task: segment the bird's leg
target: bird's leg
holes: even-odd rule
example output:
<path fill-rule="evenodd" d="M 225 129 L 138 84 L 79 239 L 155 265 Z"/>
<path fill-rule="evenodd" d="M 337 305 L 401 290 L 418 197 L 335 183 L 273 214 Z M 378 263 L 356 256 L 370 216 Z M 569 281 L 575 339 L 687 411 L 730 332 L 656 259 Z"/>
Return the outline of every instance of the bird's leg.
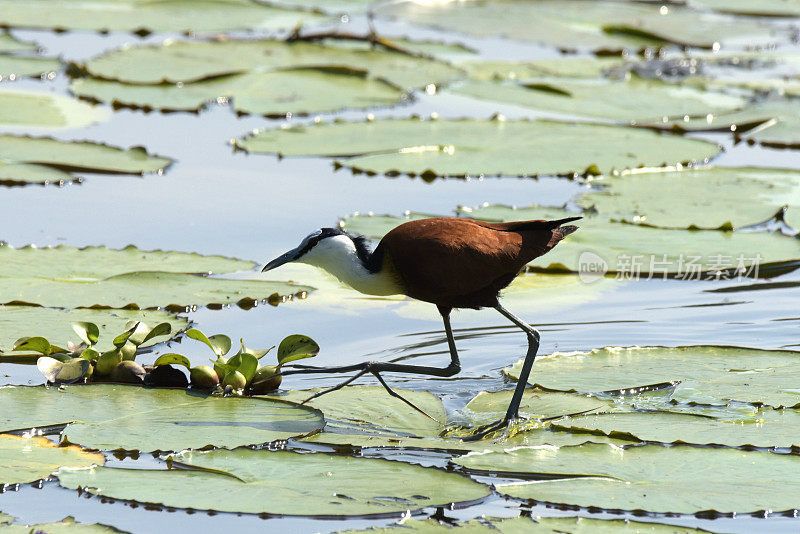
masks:
<path fill-rule="evenodd" d="M 444 368 L 383 362 L 364 362 L 345 366 L 331 367 L 317 367 L 301 365 L 292 365 L 281 371 L 281 375 L 321 373 L 342 373 L 356 371 L 354 376 L 333 387 L 318 392 L 308 399 L 304 403 L 341 388 L 367 373 L 373 374 L 390 395 L 398 398 L 416 410 L 433 420 L 439 422 L 388 386 L 388 385 L 379 373 L 390 372 L 418 374 L 440 377 L 449 377 L 458 373 L 461 369 L 460 362 L 455 344 L 449 317 L 451 309 L 438 307 L 443 319 L 451 360 L 450 364 Z"/>
<path fill-rule="evenodd" d="M 475 441 L 480 439 L 509 425 L 510 422 L 519 418 L 519 408 L 536 355 L 538 351 L 540 338 L 539 332 L 526 323 L 498 304 L 495 309 L 524 331 L 528 338 L 528 349 L 515 390 L 505 416 L 501 421 L 489 425 L 483 428 L 478 432 L 467 437 L 461 438 L 465 441 Z"/>

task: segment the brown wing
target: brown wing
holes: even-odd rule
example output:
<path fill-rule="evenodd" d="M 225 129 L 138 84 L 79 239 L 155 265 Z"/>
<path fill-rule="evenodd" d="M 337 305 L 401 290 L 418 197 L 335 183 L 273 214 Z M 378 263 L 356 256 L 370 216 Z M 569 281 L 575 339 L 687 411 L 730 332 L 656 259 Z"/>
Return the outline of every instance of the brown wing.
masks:
<path fill-rule="evenodd" d="M 551 249 L 563 236 L 546 221 L 527 221 L 520 223 L 488 223 L 460 218 L 434 218 L 408 222 L 393 229 L 381 241 L 380 245 L 391 261 L 409 296 L 448 307 L 476 307 L 493 305 L 498 291 L 510 283 L 525 264 Z"/>

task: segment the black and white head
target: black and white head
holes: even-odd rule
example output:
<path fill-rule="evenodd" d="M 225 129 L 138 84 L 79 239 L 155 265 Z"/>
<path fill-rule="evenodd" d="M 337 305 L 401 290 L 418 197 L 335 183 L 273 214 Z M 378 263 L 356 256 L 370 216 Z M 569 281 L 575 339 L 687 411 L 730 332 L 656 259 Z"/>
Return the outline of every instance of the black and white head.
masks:
<path fill-rule="evenodd" d="M 290 262 L 298 262 L 313 265 L 324 269 L 334 274 L 347 264 L 356 264 L 371 271 L 371 252 L 364 237 L 352 235 L 338 228 L 322 228 L 306 236 L 298 246 L 266 264 L 262 272 L 268 271 Z"/>

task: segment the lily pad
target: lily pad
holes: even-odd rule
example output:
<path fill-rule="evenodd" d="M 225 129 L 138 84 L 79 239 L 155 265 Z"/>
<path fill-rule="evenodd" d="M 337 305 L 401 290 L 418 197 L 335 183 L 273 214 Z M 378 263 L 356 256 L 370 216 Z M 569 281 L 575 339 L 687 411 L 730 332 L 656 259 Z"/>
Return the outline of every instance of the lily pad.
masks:
<path fill-rule="evenodd" d="M 41 57 L 35 57 L 0 54 L 0 80 L 8 79 L 13 80 L 19 79 L 25 77 L 37 77 L 60 70 L 60 63 L 57 58 Z"/>
<path fill-rule="evenodd" d="M 388 527 L 372 527 L 368 529 L 340 531 L 340 534 L 391 534 L 412 533 L 437 534 L 441 533 L 460 534 L 495 532 L 499 534 L 523 534 L 529 532 L 555 534 L 614 534 L 618 533 L 653 534 L 688 534 L 709 532 L 704 530 L 662 523 L 633 521 L 628 519 L 607 520 L 582 517 L 529 517 L 522 516 L 504 519 L 485 517 L 455 524 L 440 522 L 434 519 L 419 520 L 415 519 L 404 519 L 401 523 Z"/>
<path fill-rule="evenodd" d="M 58 128 L 75 128 L 106 120 L 110 115 L 110 110 L 104 107 L 90 105 L 72 98 L 49 93 L 41 93 L 1 90 L 0 95 L 0 124 L 14 126 L 28 126 Z M 3 73 L 2 66 L 3 56 L 0 56 L 0 77 Z M 0 167 L 0 174 L 4 168 Z"/>
<path fill-rule="evenodd" d="M 569 392 L 600 392 L 625 390 L 653 384 L 679 382 L 671 396 L 674 401 L 704 404 L 724 405 L 730 401 L 737 401 L 779 407 L 800 406 L 800 394 L 795 377 L 800 370 L 800 352 L 763 350 L 731 347 L 706 346 L 672 347 L 611 347 L 585 352 L 557 353 L 537 358 L 528 383 L 550 390 Z M 516 380 L 522 361 L 502 371 Z"/>
<path fill-rule="evenodd" d="M 131 85 L 118 82 L 86 78 L 73 81 L 70 91 L 79 96 L 120 105 L 149 109 L 195 111 L 205 108 L 208 103 L 232 100 L 231 105 L 239 113 L 275 116 L 333 111 L 348 108 L 362 108 L 393 105 L 400 100 L 404 91 L 382 80 L 366 78 L 365 72 L 346 68 L 309 67 L 300 69 L 231 75 L 211 80 L 182 85 Z"/>
<path fill-rule="evenodd" d="M 124 330 L 127 321 L 141 321 L 149 324 L 170 323 L 172 331 L 172 335 L 155 337 L 142 344 L 143 348 L 162 342 L 186 329 L 188 325 L 188 320 L 163 311 L 117 310 L 94 310 L 90 309 L 70 310 L 24 306 L 0 306 L 0 352 L 10 350 L 16 340 L 24 336 L 43 336 L 58 346 L 66 347 L 68 341 L 79 342 L 70 325 L 76 322 L 84 321 L 97 324 L 100 329 L 100 342 L 94 347 L 101 352 L 113 349 L 112 336 Z M 14 352 L 3 355 L 14 358 Z"/>
<path fill-rule="evenodd" d="M 592 182 L 602 186 L 601 190 L 582 195 L 578 202 L 583 208 L 596 210 L 601 215 L 627 223 L 670 228 L 733 229 L 767 220 L 783 206 L 789 206 L 789 218 L 795 209 L 800 211 L 800 172 L 786 169 L 742 168 L 716 168 L 693 169 L 674 172 L 634 173 L 621 177 L 603 177 Z"/>
<path fill-rule="evenodd" d="M 651 442 L 725 445 L 733 447 L 751 446 L 767 448 L 780 447 L 797 447 L 800 443 L 796 430 L 800 425 L 800 414 L 795 410 L 775 410 L 767 408 L 759 410 L 753 418 L 726 421 L 711 417 L 686 413 L 648 412 L 610 413 L 572 417 L 555 422 L 550 426 L 554 430 L 562 430 L 574 433 L 598 434 L 621 439 L 628 439 Z"/>
<path fill-rule="evenodd" d="M 149 155 L 143 147 L 136 147 L 125 150 L 115 147 L 86 141 L 80 142 L 59 141 L 51 138 L 5 135 L 0 135 L 0 152 L 3 156 L 0 166 L 0 183 L 41 183 L 72 179 L 71 171 L 117 174 L 140 174 L 161 171 L 172 163 L 171 159 Z"/>
<path fill-rule="evenodd" d="M 77 446 L 60 447 L 44 437 L 36 437 L 28 438 L 3 434 L 0 437 L 0 484 L 11 484 L 32 482 L 47 477 L 61 466 L 73 468 L 104 464 L 104 458 L 102 454 L 84 451 Z"/>
<path fill-rule="evenodd" d="M 327 431 L 333 430 L 340 433 L 353 430 L 357 433 L 367 431 L 377 431 L 398 436 L 408 436 L 425 437 L 438 436 L 444 427 L 421 414 L 398 399 L 390 396 L 382 386 L 360 386 L 343 388 L 312 400 L 307 404 L 325 413 Z M 431 416 L 443 423 L 446 421 L 446 413 L 439 397 L 427 392 L 396 390 L 402 395 Z M 302 402 L 321 390 L 317 388 L 308 390 L 292 390 L 283 395 L 269 397 L 294 402 Z"/>
<path fill-rule="evenodd" d="M 2 31 L 0 34 L 0 53 L 19 52 L 31 52 L 36 51 L 37 47 L 36 43 L 17 39 L 6 31 Z"/>
<path fill-rule="evenodd" d="M 145 389 L 134 385 L 71 385 L 64 390 L 41 387 L 14 387 L 0 388 L 0 397 L 6 408 L 0 416 L 0 431 L 5 431 L 69 423 L 62 434 L 69 442 L 100 450 L 170 451 L 213 446 L 230 448 L 246 445 L 255 445 L 300 436 L 320 430 L 324 423 L 322 414 L 314 409 L 276 400 L 238 397 L 216 397 L 193 391 L 170 389 Z"/>
<path fill-rule="evenodd" d="M 401 90 L 423 87 L 429 84 L 441 84 L 463 77 L 463 71 L 446 63 L 395 51 L 361 42 L 329 39 L 321 42 L 263 40 L 179 41 L 160 46 L 144 46 L 114 50 L 86 62 L 84 69 L 95 78 L 133 84 L 183 83 L 183 89 L 191 88 L 191 83 L 208 80 L 209 91 L 218 91 L 231 81 L 223 79 L 217 86 L 209 79 L 249 73 L 251 77 L 241 78 L 250 82 L 270 79 L 267 75 L 281 72 L 299 75 L 305 68 L 311 72 L 359 75 L 365 78 L 385 80 Z M 291 80 L 275 76 L 276 83 Z M 255 94 L 245 92 L 244 96 L 252 99 Z M 224 92 L 214 96 L 226 96 Z"/>
<path fill-rule="evenodd" d="M 0 247 L 0 278 L 36 278 L 53 280 L 98 281 L 114 275 L 150 270 L 156 265 L 161 272 L 210 274 L 253 269 L 256 263 L 217 255 L 205 256 L 195 253 L 156 250 L 144 251 L 131 245 L 122 249 L 112 249 L 102 246 L 92 246 L 79 248 L 63 245 L 42 248 L 31 245 L 18 248 L 4 245 Z"/>
<path fill-rule="evenodd" d="M 463 176 L 468 174 L 537 175 L 582 173 L 590 167 L 600 172 L 645 166 L 659 166 L 692 161 L 705 161 L 719 152 L 719 147 L 711 143 L 673 136 L 661 136 L 654 132 L 622 127 L 582 124 L 569 124 L 546 121 L 464 120 L 433 120 L 403 119 L 353 123 L 340 122 L 278 129 L 262 130 L 236 142 L 237 146 L 249 152 L 279 154 L 285 156 L 335 156 L 337 164 L 357 170 L 376 173 L 434 176 Z M 530 158 L 530 148 L 536 146 L 538 157 Z M 593 141 L 603 138 L 602 151 Z"/>
<path fill-rule="evenodd" d="M 533 266 L 552 270 L 587 271 L 586 262 L 598 262 L 605 271 L 621 278 L 661 278 L 672 277 L 687 280 L 716 279 L 734 279 L 740 276 L 763 277 L 793 269 L 800 258 L 800 240 L 777 233 L 751 232 L 689 231 L 682 229 L 653 228 L 614 222 L 602 214 L 587 210 L 582 220 L 577 223 L 579 230 L 569 236 L 554 249 L 532 262 Z M 498 221 L 563 218 L 576 214 L 561 208 L 547 208 L 539 206 L 520 208 L 498 205 L 491 205 L 474 208 L 462 208 L 462 213 L 473 218 Z"/>
<path fill-rule="evenodd" d="M 567 8 L 557 0 L 530 2 L 511 0 L 496 2 L 472 0 L 463 2 L 450 2 L 422 3 L 407 1 L 378 6 L 374 10 L 376 14 L 393 17 L 404 21 L 482 37 L 506 37 L 517 40 L 536 42 L 569 50 L 582 49 L 615 51 L 668 44 L 706 48 L 719 47 L 719 44 L 770 43 L 771 35 L 768 27 L 755 22 L 717 14 L 697 11 L 673 4 L 661 11 L 661 4 L 581 0 L 572 1 Z"/>
<path fill-rule="evenodd" d="M 148 32 L 223 32 L 237 30 L 263 30 L 290 29 L 303 24 L 313 24 L 326 20 L 322 16 L 308 12 L 292 11 L 271 7 L 249 0 L 206 0 L 199 2 L 192 0 L 127 0 L 110 2 L 103 0 L 91 0 L 78 4 L 47 0 L 33 0 L 23 3 L 12 0 L 1 0 L 0 5 L 0 24 L 9 27 L 44 29 Z"/>
<path fill-rule="evenodd" d="M 53 280 L 38 278 L 16 278 L 13 284 L 5 283 L 0 287 L 0 303 L 23 303 L 43 306 L 73 308 L 84 307 L 149 309 L 163 307 L 180 309 L 195 305 L 212 305 L 217 306 L 240 303 L 247 307 L 252 307 L 256 301 L 267 299 L 274 295 L 284 296 L 313 291 L 313 287 L 289 283 L 253 280 L 210 278 L 196 275 L 178 273 L 141 271 L 122 274 L 99 280 Z"/>
<path fill-rule="evenodd" d="M 797 507 L 800 484 L 795 475 L 800 464 L 798 456 L 736 449 L 649 445 L 624 449 L 602 444 L 586 444 L 578 447 L 548 448 L 520 448 L 505 452 L 472 453 L 453 461 L 467 468 L 499 472 L 556 475 L 560 478 L 497 485 L 497 490 L 503 494 L 523 499 L 617 510 L 643 510 L 659 513 L 694 513 L 709 510 L 725 513 L 747 513 L 762 510 L 789 510 Z"/>
<path fill-rule="evenodd" d="M 466 70 L 471 78 L 479 80 L 517 80 L 540 77 L 577 78 L 599 78 L 608 70 L 624 64 L 624 60 L 613 57 L 595 57 L 571 56 L 520 62 L 488 60 L 465 61 L 459 65 Z"/>
<path fill-rule="evenodd" d="M 498 83 L 489 81 L 470 81 L 453 89 L 454 93 L 479 99 L 506 103 L 548 112 L 626 122 L 649 122 L 664 117 L 705 116 L 735 110 L 745 105 L 744 99 L 715 91 L 705 91 L 686 86 L 634 77 L 628 80 L 549 78 L 527 78 L 517 82 Z"/>
<path fill-rule="evenodd" d="M 537 391 L 525 391 L 520 406 L 520 413 L 522 417 L 533 419 L 556 419 L 560 417 L 586 412 L 603 413 L 615 409 L 614 404 L 610 401 L 584 395 L 568 394 L 559 392 Z M 514 391 L 501 391 L 499 392 L 481 392 L 466 405 L 465 410 L 466 415 L 477 425 L 489 424 L 504 417 Z"/>
<path fill-rule="evenodd" d="M 109 534 L 128 534 L 125 532 L 112 527 L 97 523 L 93 524 L 80 523 L 75 521 L 72 517 L 67 517 L 61 521 L 50 523 L 42 523 L 33 525 L 11 524 L 0 527 L 1 534 Z"/>
<path fill-rule="evenodd" d="M 796 0 L 761 0 L 756 3 L 750 2 L 746 0 L 690 0 L 689 4 L 695 6 L 721 12 L 743 15 L 761 16 L 800 17 L 800 3 Z"/>
<path fill-rule="evenodd" d="M 393 461 L 322 454 L 302 454 L 286 451 L 237 449 L 232 451 L 216 450 L 205 453 L 187 451 L 172 457 L 173 461 L 196 469 L 171 470 L 116 469 L 102 468 L 59 470 L 59 480 L 62 486 L 72 489 L 80 487 L 93 494 L 176 507 L 230 512 L 333 516 L 397 513 L 432 506 L 480 499 L 490 494 L 490 488 L 459 474 Z M 214 492 L 187 492 L 186 487 L 214 487 Z"/>

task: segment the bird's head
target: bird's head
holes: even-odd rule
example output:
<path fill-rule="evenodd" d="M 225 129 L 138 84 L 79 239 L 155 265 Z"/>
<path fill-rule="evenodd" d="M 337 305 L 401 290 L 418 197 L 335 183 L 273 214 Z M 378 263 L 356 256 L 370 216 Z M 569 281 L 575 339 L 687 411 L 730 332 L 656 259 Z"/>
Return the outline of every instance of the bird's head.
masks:
<path fill-rule="evenodd" d="M 306 236 L 297 247 L 285 253 L 266 264 L 262 270 L 264 272 L 274 269 L 286 263 L 297 262 L 320 266 L 324 266 L 327 260 L 335 256 L 349 255 L 357 252 L 363 238 L 353 236 L 337 228 L 322 228 Z M 359 240 L 359 247 L 355 244 Z"/>

